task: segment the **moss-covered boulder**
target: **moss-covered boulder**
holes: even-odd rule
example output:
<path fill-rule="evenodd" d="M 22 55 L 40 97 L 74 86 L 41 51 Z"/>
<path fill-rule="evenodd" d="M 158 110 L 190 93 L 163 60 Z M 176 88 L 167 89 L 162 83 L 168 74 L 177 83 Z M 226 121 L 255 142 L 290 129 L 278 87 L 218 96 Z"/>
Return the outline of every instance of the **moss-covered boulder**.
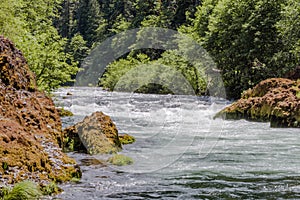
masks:
<path fill-rule="evenodd" d="M 225 119 L 243 119 L 266 122 L 269 121 L 271 122 L 271 127 L 291 127 L 300 128 L 300 80 L 296 81 L 288 79 L 280 78 L 271 78 L 273 79 L 268 79 L 261 82 L 252 89 L 250 89 L 244 92 L 241 99 L 235 102 L 218 113 L 215 117 L 221 117 Z"/>
<path fill-rule="evenodd" d="M 71 111 L 67 110 L 66 110 L 63 108 L 57 108 L 58 114 L 59 112 L 60 117 L 70 117 L 74 115 Z"/>
<path fill-rule="evenodd" d="M 106 115 L 102 112 L 96 112 L 89 116 L 85 117 L 84 120 L 72 126 L 65 129 L 64 132 L 64 148 L 68 150 L 75 151 L 83 151 L 88 153 L 92 155 L 97 154 L 108 154 L 115 153 L 121 150 L 122 148 L 120 140 L 119 141 L 118 131 L 115 125 L 109 116 Z"/>
<path fill-rule="evenodd" d="M 119 135 L 119 139 L 122 145 L 131 144 L 135 142 L 135 138 L 133 136 L 126 134 L 122 134 L 124 135 Z"/>
<path fill-rule="evenodd" d="M 38 91 L 36 87 L 34 76 L 30 71 L 25 59 L 20 51 L 7 39 L 0 36 L 0 185 L 11 184 L 30 179 L 39 182 L 64 181 L 70 180 L 73 176 L 80 177 L 81 173 L 79 168 L 73 160 L 63 153 L 61 148 L 62 142 L 62 126 L 60 118 L 52 100 L 43 93 Z"/>

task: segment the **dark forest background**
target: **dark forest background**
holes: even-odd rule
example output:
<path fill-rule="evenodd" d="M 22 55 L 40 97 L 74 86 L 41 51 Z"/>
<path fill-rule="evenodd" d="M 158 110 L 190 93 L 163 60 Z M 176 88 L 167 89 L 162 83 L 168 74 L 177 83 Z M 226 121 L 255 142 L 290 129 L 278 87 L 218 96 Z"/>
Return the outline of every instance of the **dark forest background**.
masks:
<path fill-rule="evenodd" d="M 29 63 L 31 69 L 35 72 L 39 88 L 50 91 L 72 80 L 77 72 L 81 63 L 91 50 L 106 39 L 125 30 L 143 27 L 161 27 L 175 30 L 190 37 L 206 49 L 214 60 L 221 73 L 226 89 L 228 98 L 239 98 L 242 92 L 260 81 L 270 77 L 282 77 L 299 65 L 300 53 L 300 2 L 295 0 L 278 0 L 274 1 L 266 0 L 173 0 L 161 1 L 139 0 L 0 0 L 0 33 L 12 40 L 25 55 Z M 184 55 L 178 57 L 178 52 L 171 50 L 167 51 L 152 49 L 144 49 L 123 56 L 109 65 L 106 72 L 99 83 L 102 87 L 112 90 L 120 77 L 135 66 L 147 63 L 168 65 L 181 72 L 190 83 L 198 95 L 205 94 L 207 84 L 201 75 Z M 168 92 L 168 88 L 151 84 L 140 89 L 143 92 Z M 182 48 L 190 48 L 181 44 Z"/>

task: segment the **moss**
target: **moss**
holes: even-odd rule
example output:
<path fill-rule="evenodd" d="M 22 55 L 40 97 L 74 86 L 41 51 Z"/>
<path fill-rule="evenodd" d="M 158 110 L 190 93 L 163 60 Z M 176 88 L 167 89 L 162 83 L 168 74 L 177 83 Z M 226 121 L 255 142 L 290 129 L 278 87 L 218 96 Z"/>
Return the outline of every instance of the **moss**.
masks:
<path fill-rule="evenodd" d="M 74 143 L 75 143 L 74 139 L 73 139 L 69 137 L 65 137 L 64 140 L 63 151 L 66 152 L 74 151 L 74 145 L 75 147 Z"/>
<path fill-rule="evenodd" d="M 80 182 L 80 178 L 73 177 L 70 181 L 71 182 L 75 183 L 79 183 Z"/>
<path fill-rule="evenodd" d="M 39 188 L 38 185 L 30 181 L 22 181 L 24 182 L 17 183 L 13 188 L 11 191 L 10 190 L 6 196 L 5 194 L 3 200 L 30 200 L 39 199 L 42 195 L 42 193 Z"/>
<path fill-rule="evenodd" d="M 114 165 L 121 166 L 129 165 L 133 164 L 133 159 L 124 155 L 120 154 L 115 154 L 114 156 L 108 159 L 108 162 Z"/>
<path fill-rule="evenodd" d="M 84 153 L 87 153 L 87 149 L 86 148 L 81 141 L 78 135 L 74 133 L 70 133 L 67 135 L 68 134 L 64 134 L 63 143 L 63 151 L 66 152 L 71 152 L 76 151 Z"/>
<path fill-rule="evenodd" d="M 62 135 L 61 131 L 62 127 L 61 120 L 56 109 L 50 93 L 39 91 L 35 86 L 36 83 L 34 75 L 29 69 L 26 61 L 21 52 L 15 48 L 13 44 L 9 41 L 0 36 L 1 45 L 0 54 L 0 68 L 4 68 L 0 72 L 0 100 L 1 104 L 0 115 L 0 177 L 5 184 L 14 184 L 24 180 L 32 180 L 42 183 L 52 181 L 50 177 L 54 179 L 61 174 L 66 174 L 65 177 L 71 179 L 71 174 L 77 170 L 74 167 L 75 161 L 61 152 Z"/>
<path fill-rule="evenodd" d="M 75 115 L 70 111 L 66 110 L 63 108 L 57 108 L 57 112 L 58 111 L 60 116 L 63 117 L 69 117 Z"/>
<path fill-rule="evenodd" d="M 135 138 L 134 137 L 127 134 L 123 134 L 125 135 L 119 135 L 119 139 L 121 143 L 121 144 L 126 145 L 127 144 L 131 144 L 135 142 Z"/>
<path fill-rule="evenodd" d="M 54 176 L 50 177 L 53 180 L 58 183 L 61 183 L 69 181 L 74 178 L 78 178 L 78 179 L 82 177 L 82 173 L 79 167 L 78 168 L 74 170 L 74 168 L 67 168 L 63 170 L 60 174 L 55 174 L 55 178 Z"/>
<path fill-rule="evenodd" d="M 270 121 L 272 127 L 300 127 L 299 107 L 300 89 L 299 81 L 296 82 L 288 79 L 283 79 L 280 78 L 276 79 L 268 79 L 261 82 L 252 89 L 250 89 L 244 92 L 241 99 L 217 113 L 213 118 L 234 119 L 244 119 L 253 121 L 264 122 Z"/>
<path fill-rule="evenodd" d="M 35 82 L 32 74 L 30 74 L 31 78 L 30 76 L 30 81 L 28 89 L 29 91 L 34 92 L 35 91 L 37 87 L 36 88 L 36 83 Z"/>
<path fill-rule="evenodd" d="M 89 116 L 85 117 L 83 121 L 65 129 L 63 132 L 64 142 L 64 150 L 75 151 L 82 151 L 89 154 L 93 155 L 98 154 L 111 154 L 116 153 L 122 149 L 121 143 L 118 137 L 118 131 L 115 125 L 112 121 L 109 116 L 106 115 L 101 112 L 96 112 Z"/>
<path fill-rule="evenodd" d="M 0 190 L 0 199 L 2 199 L 9 194 L 10 190 L 12 190 L 8 187 L 2 187 Z"/>
<path fill-rule="evenodd" d="M 41 186 L 40 188 L 43 195 L 52 196 L 50 195 L 58 194 L 62 192 L 62 189 L 58 187 L 58 186 L 55 182 L 51 182 L 51 183 L 45 186 Z"/>
<path fill-rule="evenodd" d="M 3 170 L 5 171 L 9 169 L 9 167 L 7 163 L 8 162 L 3 162 L 2 165 Z"/>

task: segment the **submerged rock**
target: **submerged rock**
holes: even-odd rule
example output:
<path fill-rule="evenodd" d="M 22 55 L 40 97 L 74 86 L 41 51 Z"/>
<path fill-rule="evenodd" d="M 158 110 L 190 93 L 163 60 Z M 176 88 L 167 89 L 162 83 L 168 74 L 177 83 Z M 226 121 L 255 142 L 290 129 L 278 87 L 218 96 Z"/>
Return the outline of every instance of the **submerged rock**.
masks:
<path fill-rule="evenodd" d="M 114 155 L 110 158 L 107 161 L 112 164 L 118 166 L 124 166 L 133 164 L 133 159 L 127 156 L 120 154 L 116 154 Z"/>
<path fill-rule="evenodd" d="M 89 116 L 85 117 L 83 121 L 65 129 L 64 132 L 64 146 L 66 150 L 75 151 L 83 151 L 93 155 L 94 154 L 99 154 L 116 153 L 122 149 L 120 141 L 118 135 L 118 131 L 115 125 L 112 121 L 110 117 L 106 115 L 101 112 L 96 112 Z"/>
<path fill-rule="evenodd" d="M 252 89 L 248 90 L 243 94 L 241 99 L 219 112 L 215 117 L 222 117 L 226 119 L 244 119 L 264 122 L 269 121 L 271 122 L 271 127 L 293 127 L 300 128 L 300 81 L 294 81 L 289 79 L 279 78 L 271 78 L 273 79 L 268 79 L 261 82 Z"/>
<path fill-rule="evenodd" d="M 105 161 L 94 158 L 84 158 L 86 159 L 81 159 L 80 162 L 81 162 L 80 165 L 83 166 L 94 166 L 99 165 L 104 167 L 106 166 Z"/>
<path fill-rule="evenodd" d="M 5 184 L 11 184 L 25 180 L 31 179 L 37 182 L 49 181 L 67 181 L 75 176 L 79 177 L 81 173 L 74 160 L 70 158 L 61 151 L 62 139 L 62 126 L 59 114 L 55 108 L 53 101 L 43 93 L 38 91 L 36 87 L 34 76 L 29 69 L 25 59 L 20 51 L 8 40 L 0 36 L 0 133 L 0 183 Z"/>

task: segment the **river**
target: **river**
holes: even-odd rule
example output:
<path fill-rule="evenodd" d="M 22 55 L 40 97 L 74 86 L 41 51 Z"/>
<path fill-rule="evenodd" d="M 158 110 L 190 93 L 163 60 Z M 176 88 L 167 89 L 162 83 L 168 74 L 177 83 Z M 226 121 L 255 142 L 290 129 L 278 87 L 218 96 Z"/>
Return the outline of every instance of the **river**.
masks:
<path fill-rule="evenodd" d="M 61 188 L 65 191 L 54 199 L 77 199 L 81 200 L 104 199 L 248 199 L 277 199 L 300 198 L 300 134 L 299 129 L 274 129 L 269 127 L 269 123 L 263 123 L 249 122 L 244 120 L 234 121 L 214 120 L 213 115 L 230 102 L 224 100 L 206 97 L 120 93 L 103 91 L 99 88 L 87 87 L 79 88 L 62 88 L 54 93 L 54 98 L 57 105 L 73 112 L 73 117 L 62 118 L 64 127 L 74 124 L 93 112 L 102 111 L 106 114 L 110 115 L 121 133 L 126 133 L 134 136 L 136 140 L 135 144 L 126 145 L 121 153 L 134 159 L 134 165 L 118 167 L 105 164 L 90 164 L 94 160 L 105 160 L 109 156 L 93 156 L 77 153 L 68 154 L 77 160 L 83 172 L 83 177 L 79 182 L 62 184 Z M 67 96 L 68 91 L 73 95 Z"/>

